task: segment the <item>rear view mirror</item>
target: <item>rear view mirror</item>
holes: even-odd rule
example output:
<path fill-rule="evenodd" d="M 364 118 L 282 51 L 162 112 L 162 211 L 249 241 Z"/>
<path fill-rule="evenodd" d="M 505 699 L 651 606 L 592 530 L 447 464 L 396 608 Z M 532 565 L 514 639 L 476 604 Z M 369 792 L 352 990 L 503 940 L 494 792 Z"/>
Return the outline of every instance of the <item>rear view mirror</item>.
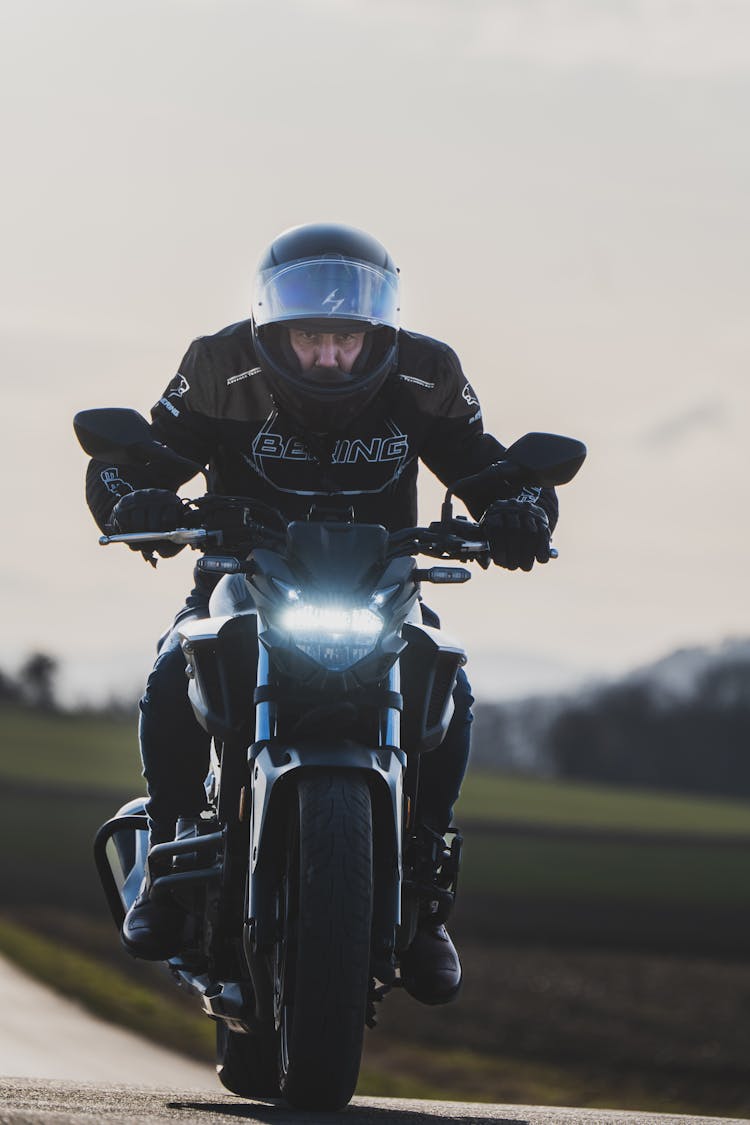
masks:
<path fill-rule="evenodd" d="M 553 487 L 565 484 L 572 480 L 584 462 L 587 453 L 586 446 L 576 439 L 558 435 L 543 433 L 529 433 L 520 438 L 506 450 L 504 458 L 522 471 L 525 483 L 532 484 L 543 487 Z"/>
<path fill-rule="evenodd" d="M 565 436 L 543 433 L 529 433 L 517 440 L 506 450 L 502 460 L 491 465 L 478 473 L 453 483 L 448 491 L 448 498 L 453 492 L 465 497 L 474 490 L 496 489 L 496 499 L 511 498 L 521 487 L 553 487 L 568 483 L 577 473 L 586 458 L 586 447 L 582 442 Z"/>
<path fill-rule="evenodd" d="M 142 465 L 157 464 L 191 476 L 203 470 L 203 466 L 180 456 L 164 445 L 155 440 L 148 422 L 135 410 L 123 408 L 106 408 L 81 411 L 74 417 L 74 429 L 79 442 L 84 450 L 97 460 L 110 461 L 123 465 Z"/>

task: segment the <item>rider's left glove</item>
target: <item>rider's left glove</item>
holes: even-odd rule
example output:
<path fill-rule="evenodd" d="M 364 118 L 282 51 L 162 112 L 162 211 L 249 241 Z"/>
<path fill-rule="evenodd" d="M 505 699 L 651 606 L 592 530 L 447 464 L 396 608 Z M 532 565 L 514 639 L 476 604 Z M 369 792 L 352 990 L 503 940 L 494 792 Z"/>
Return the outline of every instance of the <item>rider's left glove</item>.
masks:
<path fill-rule="evenodd" d="M 493 562 L 497 565 L 512 570 L 520 569 L 530 572 L 535 562 L 546 563 L 550 557 L 550 533 L 548 517 L 539 505 L 526 500 L 495 500 L 487 509 L 479 523 L 488 541 Z"/>
<path fill-rule="evenodd" d="M 117 502 L 110 515 L 110 524 L 115 531 L 122 533 L 167 531 L 186 526 L 186 512 L 182 501 L 174 492 L 162 489 L 149 488 L 135 491 L 124 496 Z M 172 557 L 181 551 L 186 544 L 175 544 L 165 540 L 152 542 L 148 547 L 130 544 L 132 550 L 141 551 L 147 559 L 153 549 L 163 558 Z"/>

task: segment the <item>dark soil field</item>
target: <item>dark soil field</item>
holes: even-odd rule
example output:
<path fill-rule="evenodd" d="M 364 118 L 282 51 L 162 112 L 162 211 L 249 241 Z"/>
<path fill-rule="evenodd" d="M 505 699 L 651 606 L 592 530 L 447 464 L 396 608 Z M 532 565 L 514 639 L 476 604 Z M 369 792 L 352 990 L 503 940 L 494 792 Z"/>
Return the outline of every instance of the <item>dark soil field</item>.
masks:
<path fill-rule="evenodd" d="M 386 998 L 379 1027 L 368 1038 L 367 1062 L 398 1067 L 399 1049 L 384 1042 L 391 1032 L 414 1047 L 438 1049 L 433 1080 L 457 1086 L 463 1096 L 524 1103 L 533 1097 L 544 1103 L 609 1106 L 750 1117 L 750 965 L 713 959 L 615 951 L 508 946 L 491 947 L 468 938 L 459 941 L 466 972 L 461 1001 L 444 1011 L 419 1008 L 402 995 Z M 473 1066 L 465 1059 L 447 1070 L 444 1053 L 452 1049 L 472 1053 Z"/>

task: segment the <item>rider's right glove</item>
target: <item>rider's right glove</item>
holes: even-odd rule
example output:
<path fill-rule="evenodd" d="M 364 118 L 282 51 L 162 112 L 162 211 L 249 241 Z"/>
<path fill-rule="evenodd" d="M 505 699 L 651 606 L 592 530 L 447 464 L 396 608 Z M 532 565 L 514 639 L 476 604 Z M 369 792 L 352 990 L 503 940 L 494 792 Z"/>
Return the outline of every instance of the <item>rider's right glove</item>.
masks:
<path fill-rule="evenodd" d="M 182 500 L 173 492 L 162 489 L 150 488 L 135 491 L 124 496 L 118 501 L 111 513 L 109 522 L 115 532 L 123 533 L 167 531 L 186 526 L 186 513 Z M 186 544 L 175 544 L 165 540 L 152 542 L 146 546 L 133 544 L 129 544 L 132 550 L 140 550 L 147 560 L 154 549 L 163 558 L 174 557 Z"/>
<path fill-rule="evenodd" d="M 548 517 L 539 505 L 527 500 L 496 500 L 488 507 L 480 521 L 480 526 L 486 536 L 494 564 L 513 570 L 520 568 L 525 571 L 531 571 L 535 561 L 546 564 L 550 557 L 550 533 Z"/>

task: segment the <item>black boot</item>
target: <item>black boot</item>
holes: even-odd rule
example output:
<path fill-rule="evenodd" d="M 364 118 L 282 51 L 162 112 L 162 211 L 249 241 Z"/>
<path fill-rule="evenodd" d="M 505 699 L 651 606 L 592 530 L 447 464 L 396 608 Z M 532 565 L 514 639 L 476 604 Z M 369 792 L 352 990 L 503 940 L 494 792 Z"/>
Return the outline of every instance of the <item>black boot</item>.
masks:
<path fill-rule="evenodd" d="M 400 956 L 401 980 L 407 992 L 420 1002 L 430 1005 L 446 1004 L 456 998 L 461 987 L 462 971 L 458 954 L 444 924 L 451 913 L 455 900 L 463 839 L 457 829 L 449 828 L 444 836 L 422 823 L 415 832 L 409 866 L 410 879 L 416 886 L 420 900 L 419 918 L 415 935 L 411 944 Z"/>
<path fill-rule="evenodd" d="M 144 880 L 139 894 L 127 913 L 122 926 L 121 937 L 122 944 L 131 955 L 137 958 L 156 961 L 165 960 L 177 953 L 180 945 L 185 914 L 175 905 L 168 901 L 152 902 Z"/>
<path fill-rule="evenodd" d="M 421 1003 L 432 1005 L 446 1004 L 456 998 L 460 990 L 462 971 L 458 953 L 444 925 L 429 916 L 425 916 L 420 920 L 413 942 L 400 958 L 401 978 L 406 991 Z"/>

